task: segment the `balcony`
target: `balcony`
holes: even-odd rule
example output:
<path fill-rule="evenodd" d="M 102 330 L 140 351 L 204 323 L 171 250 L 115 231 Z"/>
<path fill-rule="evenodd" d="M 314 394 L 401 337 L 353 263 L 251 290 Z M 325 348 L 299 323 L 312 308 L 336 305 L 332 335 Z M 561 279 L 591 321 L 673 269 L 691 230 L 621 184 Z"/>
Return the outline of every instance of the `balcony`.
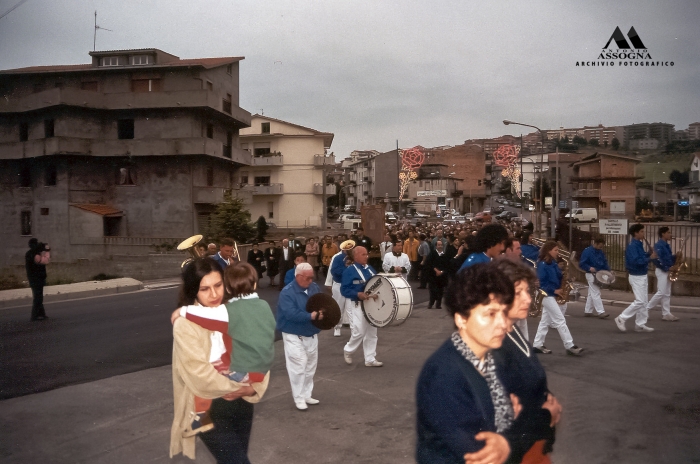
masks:
<path fill-rule="evenodd" d="M 335 195 L 336 193 L 336 186 L 333 184 L 327 184 L 326 187 L 326 195 Z M 316 195 L 322 195 L 323 193 L 323 184 L 319 183 L 315 183 L 317 184 L 314 184 L 314 189 L 313 193 Z"/>
<path fill-rule="evenodd" d="M 572 192 L 572 196 L 575 197 L 592 197 L 599 198 L 600 194 L 600 189 L 577 189 Z"/>
<path fill-rule="evenodd" d="M 195 90 L 160 92 L 129 92 L 105 94 L 98 92 L 82 90 L 75 88 L 55 88 L 20 97 L 0 100 L 0 113 L 10 113 L 27 112 L 60 105 L 109 110 L 124 110 L 160 108 L 194 108 L 207 107 L 249 126 L 251 121 L 250 113 L 236 106 L 232 106 L 231 112 L 224 111 L 222 100 L 217 93 L 206 90 Z"/>
<path fill-rule="evenodd" d="M 283 166 L 283 155 L 277 154 L 278 155 L 260 156 L 253 156 L 252 161 L 253 166 Z"/>
<path fill-rule="evenodd" d="M 245 150 L 236 148 L 226 149 L 222 142 L 207 138 L 135 139 L 89 139 L 59 136 L 45 139 L 38 139 L 21 142 L 0 143 L 0 149 L 3 159 L 11 159 L 32 158 L 47 155 L 70 154 L 76 154 L 98 156 L 164 156 L 187 155 L 205 155 L 217 158 L 229 159 L 234 162 L 243 165 L 251 165 L 251 154 Z"/>
<path fill-rule="evenodd" d="M 314 155 L 314 166 L 318 167 L 325 166 L 334 166 L 335 164 L 335 156 L 333 155 Z"/>
<path fill-rule="evenodd" d="M 283 195 L 283 184 L 279 183 L 274 183 L 276 184 L 257 185 L 253 187 L 252 195 Z"/>

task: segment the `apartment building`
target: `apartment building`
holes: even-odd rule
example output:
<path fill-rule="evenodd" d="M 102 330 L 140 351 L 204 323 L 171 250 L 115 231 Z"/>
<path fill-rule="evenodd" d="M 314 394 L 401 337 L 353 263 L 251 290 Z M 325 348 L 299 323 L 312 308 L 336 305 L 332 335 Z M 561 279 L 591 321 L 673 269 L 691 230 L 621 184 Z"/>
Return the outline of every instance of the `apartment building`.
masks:
<path fill-rule="evenodd" d="M 398 199 L 400 159 L 396 150 L 382 153 L 375 150 L 366 150 L 364 151 L 353 151 L 349 157 L 342 163 L 345 176 L 343 190 L 345 190 L 345 204 L 359 209 L 362 204 L 368 205 L 388 201 L 388 210 L 398 211 Z"/>
<path fill-rule="evenodd" d="M 335 159 L 333 154 L 327 154 L 334 137 L 333 133 L 319 131 L 308 127 L 258 114 L 251 116 L 251 126 L 240 131 L 241 148 L 252 155 L 251 165 L 239 170 L 236 183 L 243 189 L 252 193 L 252 201 L 249 207 L 253 220 L 261 216 L 280 227 L 317 227 L 321 225 L 324 212 L 323 196 L 325 183 L 325 195 L 329 196 L 337 194 L 335 184 L 327 182 L 327 176 L 323 174 L 335 169 Z"/>
<path fill-rule="evenodd" d="M 73 262 L 79 259 L 101 259 L 120 254 L 143 254 L 152 251 L 152 246 L 199 233 L 207 226 L 209 216 L 226 191 L 250 201 L 250 195 L 236 188 L 234 181 L 236 170 L 251 163 L 251 155 L 239 148 L 239 131 L 250 125 L 250 114 L 239 106 L 239 57 L 184 59 L 153 48 L 90 52 L 91 63 L 76 65 L 37 66 L 0 71 L 0 130 L 0 224 L 0 239 L 5 245 L 0 252 L 0 263 L 21 264 L 30 236 L 51 244 L 54 262 Z"/>

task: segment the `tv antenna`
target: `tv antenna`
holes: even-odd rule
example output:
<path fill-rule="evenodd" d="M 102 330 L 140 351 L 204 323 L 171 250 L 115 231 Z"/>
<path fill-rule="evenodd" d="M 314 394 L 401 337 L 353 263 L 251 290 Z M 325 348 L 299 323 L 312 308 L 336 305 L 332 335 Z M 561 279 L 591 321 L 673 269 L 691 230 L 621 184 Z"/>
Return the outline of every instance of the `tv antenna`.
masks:
<path fill-rule="evenodd" d="M 20 6 L 28 0 L 22 0 L 14 6 L 12 7 L 8 10 L 0 15 L 0 19 L 4 18 L 6 16 L 14 10 Z"/>
<path fill-rule="evenodd" d="M 113 32 L 112 30 L 106 28 L 100 27 L 102 26 L 97 25 L 96 21 L 97 15 L 97 11 L 95 11 L 94 16 L 95 17 L 94 28 L 93 48 L 93 51 L 97 50 L 96 49 L 96 34 L 98 29 Z"/>

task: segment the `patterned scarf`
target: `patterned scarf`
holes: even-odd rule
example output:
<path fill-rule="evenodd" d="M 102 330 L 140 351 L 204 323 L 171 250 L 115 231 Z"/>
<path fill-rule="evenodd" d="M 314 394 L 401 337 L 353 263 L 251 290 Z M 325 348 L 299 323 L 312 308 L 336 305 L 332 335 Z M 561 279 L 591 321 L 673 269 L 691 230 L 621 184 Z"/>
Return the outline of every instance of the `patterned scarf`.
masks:
<path fill-rule="evenodd" d="M 451 339 L 458 352 L 480 372 L 486 380 L 494 407 L 495 417 L 495 423 L 498 434 L 510 428 L 514 419 L 514 413 L 510 399 L 501 383 L 497 377 L 495 365 L 492 354 L 490 352 L 486 354 L 483 364 L 462 339 L 456 330 L 452 335 Z"/>

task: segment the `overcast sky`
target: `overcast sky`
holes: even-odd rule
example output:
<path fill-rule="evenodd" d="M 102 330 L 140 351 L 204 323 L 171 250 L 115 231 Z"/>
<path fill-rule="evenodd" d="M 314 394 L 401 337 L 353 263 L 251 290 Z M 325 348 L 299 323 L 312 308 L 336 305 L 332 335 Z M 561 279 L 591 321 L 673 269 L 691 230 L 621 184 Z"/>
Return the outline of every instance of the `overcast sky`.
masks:
<path fill-rule="evenodd" d="M 505 118 L 549 129 L 599 124 L 614 125 L 659 121 L 675 124 L 678 130 L 700 120 L 700 4 L 697 0 L 643 1 L 475 1 L 461 0 L 405 1 L 157 0 L 29 0 L 0 20 L 0 69 L 39 65 L 88 63 L 92 51 L 94 11 L 98 11 L 98 25 L 113 30 L 97 32 L 97 49 L 158 48 L 183 58 L 246 56 L 240 67 L 241 108 L 336 134 L 331 150 L 341 159 L 356 149 L 392 150 L 397 142 L 402 147 L 461 144 L 465 139 L 527 133 L 528 129 L 502 125 Z M 674 67 L 575 67 L 576 61 L 594 61 L 618 25 L 625 35 L 633 25 L 654 61 L 674 61 Z M 0 0 L 0 15 L 16 5 L 20 0 Z"/>

